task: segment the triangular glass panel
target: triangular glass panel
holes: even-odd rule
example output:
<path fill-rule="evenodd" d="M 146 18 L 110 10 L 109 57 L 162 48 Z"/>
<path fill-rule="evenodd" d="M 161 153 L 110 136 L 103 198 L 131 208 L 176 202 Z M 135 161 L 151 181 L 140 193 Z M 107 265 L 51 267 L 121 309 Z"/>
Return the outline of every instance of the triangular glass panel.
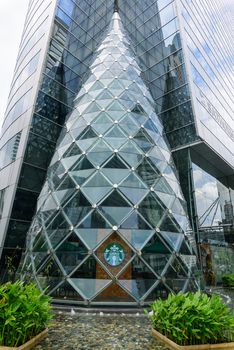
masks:
<path fill-rule="evenodd" d="M 186 217 L 184 213 L 184 215 L 180 215 L 173 213 L 172 212 L 173 216 L 177 222 L 180 227 L 182 231 L 185 231 L 189 228 L 188 223 L 187 217 Z"/>
<path fill-rule="evenodd" d="M 176 223 L 173 219 L 171 215 L 166 214 L 164 218 L 163 219 L 162 223 L 160 225 L 160 230 L 163 231 L 175 232 L 180 233 L 181 231 Z"/>
<path fill-rule="evenodd" d="M 84 131 L 85 130 L 87 129 L 87 125 L 83 125 L 81 126 L 77 123 L 79 122 L 76 122 L 73 129 L 71 129 L 70 134 L 71 132 L 71 136 L 75 139 L 79 139 L 79 137 Z"/>
<path fill-rule="evenodd" d="M 96 170 L 94 169 L 86 169 L 84 170 L 74 171 L 70 171 L 70 175 L 77 185 L 81 186 L 93 173 Z M 57 193 L 56 191 L 55 195 Z"/>
<path fill-rule="evenodd" d="M 83 221 L 79 224 L 78 229 L 81 228 L 87 229 L 89 228 L 93 228 L 108 229 L 112 227 L 106 220 L 97 210 L 93 210 Z"/>
<path fill-rule="evenodd" d="M 184 266 L 186 267 L 186 271 L 190 271 L 190 274 L 193 276 L 198 273 L 197 259 L 196 255 L 179 254 L 179 257 L 183 263 L 183 267 Z"/>
<path fill-rule="evenodd" d="M 82 152 L 79 148 L 75 143 L 72 143 L 71 145 L 65 153 L 64 152 L 63 158 L 69 157 L 81 154 Z"/>
<path fill-rule="evenodd" d="M 148 152 L 150 153 L 148 153 L 150 157 L 155 158 L 159 160 L 161 160 L 166 162 L 166 161 L 163 155 L 160 150 L 157 146 L 155 146 Z"/>
<path fill-rule="evenodd" d="M 103 90 L 105 86 L 99 81 L 97 81 L 88 89 L 90 93 L 90 91 L 92 91 Z"/>
<path fill-rule="evenodd" d="M 157 190 L 156 194 L 157 196 L 164 205 L 169 209 L 170 209 L 172 204 L 174 201 L 176 197 L 166 193 L 158 192 Z"/>
<path fill-rule="evenodd" d="M 56 248 L 55 253 L 58 258 L 66 273 L 68 274 L 76 268 L 88 254 L 88 250 L 74 232 L 73 232 Z"/>
<path fill-rule="evenodd" d="M 78 162 L 74 167 L 72 170 L 74 171 L 83 170 L 90 169 L 94 169 L 94 167 L 92 163 L 85 157 L 78 161 Z"/>
<path fill-rule="evenodd" d="M 47 199 L 44 203 L 42 207 L 41 206 L 41 210 L 42 212 L 52 210 L 56 210 L 58 205 L 52 195 L 49 195 Z"/>
<path fill-rule="evenodd" d="M 168 266 L 165 274 L 164 275 L 165 279 L 166 278 L 165 284 L 166 282 L 168 285 L 168 281 L 172 280 L 171 279 L 175 280 L 178 279 L 182 279 L 187 278 L 187 275 L 183 267 L 184 264 L 177 259 L 174 259 L 172 263 Z"/>
<path fill-rule="evenodd" d="M 69 199 L 74 193 L 74 189 L 66 189 L 64 190 L 58 190 L 54 192 L 54 196 L 57 200 L 60 206 L 62 206 L 68 198 Z"/>
<path fill-rule="evenodd" d="M 150 227 L 142 217 L 135 211 L 134 210 L 131 214 L 120 226 L 121 229 L 135 229 L 150 230 Z"/>
<path fill-rule="evenodd" d="M 116 149 L 118 149 L 126 142 L 126 138 L 122 137 L 123 138 L 107 137 L 105 135 L 105 139 L 107 143 L 111 146 L 113 150 Z"/>
<path fill-rule="evenodd" d="M 110 229 L 100 228 L 90 228 L 89 230 L 80 228 L 79 228 L 75 230 L 76 233 L 82 240 L 86 245 L 88 248 L 92 250 L 96 248 L 97 245 L 101 242 L 108 237 L 111 231 Z M 90 227 L 92 227 L 92 222 L 91 225 Z"/>
<path fill-rule="evenodd" d="M 109 79 L 113 80 L 115 76 L 109 71 L 102 71 L 104 72 L 100 75 L 100 79 L 101 81 L 106 79 L 110 80 Z"/>
<path fill-rule="evenodd" d="M 115 125 L 116 126 L 114 126 L 105 134 L 105 138 L 125 138 L 126 140 L 126 136 L 120 127 Z"/>
<path fill-rule="evenodd" d="M 138 146 L 145 152 L 149 151 L 153 146 L 153 145 L 146 136 L 144 132 L 143 132 L 141 128 L 138 133 L 134 136 L 134 139 Z"/>
<path fill-rule="evenodd" d="M 61 284 L 59 284 L 58 288 L 54 289 L 51 293 L 48 294 L 54 299 L 57 299 L 62 300 L 62 299 L 66 300 L 79 301 L 84 301 L 83 297 L 81 297 L 79 293 L 74 289 L 68 281 L 65 281 Z"/>
<path fill-rule="evenodd" d="M 66 205 L 63 210 L 69 219 L 73 226 L 77 225 L 89 212 L 91 209 L 91 204 L 84 195 L 80 192 L 78 192 Z"/>
<path fill-rule="evenodd" d="M 87 130 L 84 130 L 86 131 L 81 134 L 83 135 L 80 135 L 79 140 L 88 139 L 97 137 L 97 135 L 93 130 L 92 128 L 88 127 Z"/>
<path fill-rule="evenodd" d="M 110 100 L 112 101 L 114 97 L 111 93 L 109 89 L 107 90 L 108 89 L 104 89 L 98 96 L 96 100 L 97 100 L 98 103 L 100 99 L 101 100 Z"/>
<path fill-rule="evenodd" d="M 42 233 L 38 235 L 40 236 L 36 238 L 33 243 L 32 251 L 35 252 L 46 252 L 49 248 L 48 249 L 48 244 L 44 235 L 44 233 L 43 235 Z"/>
<path fill-rule="evenodd" d="M 148 191 L 147 189 L 137 188 L 122 187 L 122 183 L 119 187 L 119 190 L 124 194 L 127 199 L 131 201 L 134 205 L 140 202 L 144 196 L 145 196 Z"/>
<path fill-rule="evenodd" d="M 113 120 L 114 119 L 119 119 L 123 116 L 126 111 L 124 107 L 120 102 L 116 101 L 112 102 L 107 108 L 108 113 L 109 113 Z"/>
<path fill-rule="evenodd" d="M 109 84 L 108 89 L 113 92 L 115 96 L 118 95 L 119 95 L 119 93 L 125 89 L 123 85 L 120 83 L 122 82 L 116 79 L 115 79 Z"/>
<path fill-rule="evenodd" d="M 167 287 L 161 282 L 159 283 L 158 283 L 156 287 L 146 296 L 145 301 L 146 302 L 152 302 L 160 298 L 161 299 L 166 299 L 171 291 L 168 287 Z"/>
<path fill-rule="evenodd" d="M 130 264 L 131 268 L 131 273 L 125 273 L 125 271 L 118 276 L 118 280 L 119 284 L 133 296 L 138 300 L 142 298 L 146 293 L 153 285 L 157 280 L 157 278 L 155 274 L 145 265 L 143 260 L 136 256 Z"/>
<path fill-rule="evenodd" d="M 134 153 L 136 154 L 129 152 L 130 153 L 126 152 L 125 154 L 125 149 L 122 153 L 122 149 L 119 153 L 120 155 L 125 161 L 127 163 L 132 167 L 136 167 L 139 163 L 142 160 L 143 156 L 142 154 L 137 154 L 137 152 Z"/>
<path fill-rule="evenodd" d="M 105 125 L 106 124 L 111 124 L 112 126 L 113 122 L 111 118 L 110 118 L 106 112 L 103 112 L 99 113 L 97 118 L 96 118 L 92 124 L 92 127 L 96 125 L 97 124 Z"/>
<path fill-rule="evenodd" d="M 147 189 L 147 187 L 140 179 L 136 174 L 132 173 L 130 173 L 130 175 L 122 182 L 120 186 L 123 187 L 127 187 L 141 189 Z"/>
<path fill-rule="evenodd" d="M 88 159 L 96 166 L 100 166 L 114 153 L 110 151 L 106 152 L 89 152 L 87 155 L 87 159 Z"/>
<path fill-rule="evenodd" d="M 147 116 L 143 114 L 133 113 L 132 111 L 131 115 L 132 113 L 132 116 L 136 122 L 137 122 L 139 126 L 143 125 L 146 121 L 147 120 Z"/>
<path fill-rule="evenodd" d="M 152 246 L 153 247 L 148 249 L 150 250 L 143 251 L 142 254 L 142 258 L 148 263 L 158 276 L 161 276 L 162 273 L 166 267 L 171 256 L 171 253 L 169 254 L 162 253 L 156 250 L 156 251 L 153 249 L 157 249 Z"/>
<path fill-rule="evenodd" d="M 74 155 L 76 156 L 72 156 L 61 160 L 61 164 L 63 164 L 64 168 L 67 170 L 69 170 L 77 161 L 81 155 Z"/>
<path fill-rule="evenodd" d="M 111 128 L 113 124 L 113 120 L 110 124 L 110 122 L 104 124 L 103 122 L 103 124 L 101 123 L 92 124 L 92 126 L 93 130 L 99 134 L 104 134 L 107 130 Z"/>
<path fill-rule="evenodd" d="M 113 226 L 119 225 L 127 215 L 131 212 L 132 208 L 124 207 L 114 207 L 107 206 L 109 207 L 102 206 L 101 205 L 100 210 L 106 218 L 111 224 Z"/>
<path fill-rule="evenodd" d="M 181 245 L 179 250 L 179 254 L 187 255 L 191 255 L 191 252 L 188 247 L 186 242 L 185 241 L 184 239 Z"/>
<path fill-rule="evenodd" d="M 133 135 L 139 130 L 139 126 L 134 122 L 133 118 L 130 117 L 130 114 L 128 114 L 120 120 L 119 124 L 124 130 L 127 134 L 132 136 Z"/>
<path fill-rule="evenodd" d="M 122 169 L 127 169 L 127 166 L 119 156 L 115 155 L 102 167 L 105 168 Z"/>
<path fill-rule="evenodd" d="M 171 246 L 174 251 L 178 251 L 179 246 L 180 248 L 181 243 L 184 238 L 184 235 L 179 233 L 172 232 L 168 232 L 162 231 L 164 232 L 160 232 L 161 235 L 167 243 Z"/>
<path fill-rule="evenodd" d="M 67 229 L 57 229 L 52 231 L 47 229 L 47 233 L 49 236 L 50 243 L 53 249 L 57 248 L 55 247 L 71 232 Z"/>
<path fill-rule="evenodd" d="M 129 153 L 138 154 L 142 154 L 142 152 L 134 143 L 134 142 L 128 140 L 123 147 L 121 147 L 120 151 L 122 152 Z"/>
<path fill-rule="evenodd" d="M 92 203 L 92 204 L 96 204 L 112 190 L 112 187 L 94 187 L 88 186 L 90 187 L 82 187 L 81 190 L 84 194 Z"/>
<path fill-rule="evenodd" d="M 154 232 L 153 230 L 149 230 L 131 229 L 119 229 L 120 234 L 136 249 L 139 250 L 144 246 L 147 240 L 151 237 Z"/>
<path fill-rule="evenodd" d="M 151 161 L 144 158 L 140 165 L 138 166 L 136 170 L 137 174 L 141 177 L 146 184 L 151 187 L 155 182 L 159 175 L 155 167 L 151 162 Z"/>
<path fill-rule="evenodd" d="M 33 252 L 32 255 L 33 264 L 36 271 L 40 269 L 42 265 L 44 265 L 49 258 L 50 254 L 50 253 L 51 252 L 47 251 L 42 252 L 44 251 L 40 252 Z"/>
<path fill-rule="evenodd" d="M 113 102 L 113 97 L 110 99 L 108 99 L 104 100 L 106 99 L 98 100 L 97 101 L 97 102 L 100 107 L 100 108 L 104 109 L 108 107 L 108 106 L 111 102 L 112 100 Z"/>
<path fill-rule="evenodd" d="M 153 194 L 149 193 L 143 200 L 140 204 L 138 210 L 144 218 L 145 220 L 151 224 L 153 228 L 156 228 L 159 224 L 162 218 L 165 211 L 165 207 L 164 209 L 159 202 Z"/>
<path fill-rule="evenodd" d="M 129 207 L 130 205 L 117 190 L 113 190 L 110 195 L 106 198 L 104 200 L 101 204 L 101 205 L 107 207 L 105 206 L 116 207 Z"/>
<path fill-rule="evenodd" d="M 171 208 L 172 212 L 176 214 L 184 216 L 185 214 L 185 210 L 182 204 L 180 199 L 177 198 L 174 202 Z"/>
<path fill-rule="evenodd" d="M 136 300 L 132 297 L 123 289 L 116 283 L 114 282 L 109 285 L 99 294 L 91 301 L 96 302 L 136 302 Z"/>
<path fill-rule="evenodd" d="M 179 192 L 179 186 L 177 181 L 174 181 L 165 176 L 165 180 L 167 181 L 169 185 L 172 189 L 177 196 Z"/>
<path fill-rule="evenodd" d="M 72 143 L 72 138 L 69 133 L 66 133 L 62 139 L 61 138 L 61 142 L 57 141 L 59 142 L 58 146 L 59 144 L 59 148 L 61 148 L 66 145 L 68 145 Z"/>
<path fill-rule="evenodd" d="M 175 195 L 175 194 L 171 188 L 166 180 L 162 177 L 156 182 L 156 184 L 154 186 L 155 191 L 158 192 L 166 193 L 171 195 Z"/>
<path fill-rule="evenodd" d="M 108 144 L 103 140 L 101 139 L 100 141 L 99 139 L 89 151 L 89 153 L 93 152 L 96 153 L 100 152 L 100 153 L 108 151 L 112 151 Z"/>
<path fill-rule="evenodd" d="M 150 157 L 151 162 L 152 162 L 159 172 L 163 173 L 164 169 L 166 168 L 167 164 L 166 162 L 153 157 Z"/>
<path fill-rule="evenodd" d="M 116 168 L 111 168 L 107 169 L 103 168 L 102 171 L 103 174 L 110 180 L 112 184 L 117 184 L 123 180 L 123 179 L 127 177 L 130 172 L 130 170 L 126 169 L 118 169 L 118 171 L 116 171 Z"/>
<path fill-rule="evenodd" d="M 47 224 L 47 230 L 65 229 L 69 228 L 70 226 L 68 222 L 65 218 L 62 212 L 59 212 L 58 214 L 57 212 L 53 219 L 50 220 Z"/>
<path fill-rule="evenodd" d="M 53 258 L 51 257 L 48 261 L 37 273 L 37 280 L 39 281 L 40 285 L 42 288 L 47 290 L 47 293 L 51 290 L 55 288 L 61 281 L 63 279 L 63 275 L 60 269 L 60 268 Z"/>
<path fill-rule="evenodd" d="M 153 120 L 148 119 L 144 124 L 144 129 L 145 127 L 146 132 L 148 132 L 148 130 L 156 134 L 158 134 L 158 131 L 155 125 L 152 121 Z"/>
<path fill-rule="evenodd" d="M 171 255 L 171 251 L 167 245 L 162 241 L 157 233 L 155 233 L 152 237 L 146 244 L 142 250 L 142 256 L 148 263 L 148 257 L 147 259 L 148 254 L 161 254 L 169 257 Z"/>
<path fill-rule="evenodd" d="M 92 256 L 86 260 L 84 262 L 71 276 L 69 282 L 74 286 L 77 291 L 87 299 L 94 297 L 99 292 L 106 286 L 111 282 L 110 277 L 104 270 L 97 262 Z"/>
<path fill-rule="evenodd" d="M 97 172 L 82 186 L 85 187 L 112 187 L 112 184 L 103 176 L 101 172 Z"/>
<path fill-rule="evenodd" d="M 92 146 L 96 140 L 96 138 L 89 138 L 91 139 L 78 140 L 77 142 L 78 146 L 82 149 L 83 152 L 85 152 L 89 149 L 88 148 Z"/>

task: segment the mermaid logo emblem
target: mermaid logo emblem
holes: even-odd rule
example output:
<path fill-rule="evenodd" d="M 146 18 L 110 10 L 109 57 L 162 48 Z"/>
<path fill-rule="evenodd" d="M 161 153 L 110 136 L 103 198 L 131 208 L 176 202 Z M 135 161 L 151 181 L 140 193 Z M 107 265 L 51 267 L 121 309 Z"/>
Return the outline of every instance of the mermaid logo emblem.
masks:
<path fill-rule="evenodd" d="M 112 243 L 107 246 L 104 252 L 104 258 L 107 263 L 112 266 L 116 266 L 120 265 L 123 261 L 125 257 L 125 254 L 123 248 L 120 244 L 116 243 Z"/>

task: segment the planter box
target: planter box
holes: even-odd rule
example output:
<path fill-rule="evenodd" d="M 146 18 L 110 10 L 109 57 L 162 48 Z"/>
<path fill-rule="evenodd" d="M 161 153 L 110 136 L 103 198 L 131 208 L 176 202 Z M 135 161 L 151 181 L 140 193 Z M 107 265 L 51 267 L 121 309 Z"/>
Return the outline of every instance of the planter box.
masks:
<path fill-rule="evenodd" d="M 160 333 L 154 329 L 152 331 L 152 335 L 157 338 L 157 340 L 161 341 L 163 344 L 165 346 L 172 350 L 216 350 L 214 349 L 220 350 L 224 350 L 228 349 L 230 350 L 234 350 L 234 342 L 225 343 L 219 344 L 210 344 L 194 345 L 190 345 L 182 346 L 177 344 Z"/>
<path fill-rule="evenodd" d="M 46 329 L 28 341 L 24 344 L 18 347 L 14 347 L 0 346 L 0 350 L 27 350 L 31 349 L 36 345 L 43 339 L 47 336 L 48 332 L 48 329 Z"/>

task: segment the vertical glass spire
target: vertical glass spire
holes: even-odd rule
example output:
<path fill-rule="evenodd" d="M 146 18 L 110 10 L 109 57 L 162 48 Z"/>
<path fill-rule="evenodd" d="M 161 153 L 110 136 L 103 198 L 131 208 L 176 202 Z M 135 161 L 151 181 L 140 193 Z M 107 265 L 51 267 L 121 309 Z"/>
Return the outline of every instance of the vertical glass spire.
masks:
<path fill-rule="evenodd" d="M 158 296 L 166 296 L 169 291 L 187 290 L 196 288 L 196 282 L 193 273 L 196 263 L 196 257 L 185 234 L 188 222 L 184 209 L 185 205 L 168 145 L 163 136 L 161 124 L 154 110 L 154 103 L 150 93 L 141 77 L 141 71 L 122 26 L 119 14 L 115 11 L 107 34 L 97 51 L 94 61 L 90 68 L 90 74 L 76 97 L 73 110 L 67 117 L 66 124 L 58 142 L 55 154 L 48 169 L 47 179 L 38 200 L 37 212 L 28 234 L 26 255 L 22 268 L 24 279 L 29 275 L 33 277 L 41 288 L 47 287 L 48 293 L 55 297 L 76 300 L 82 303 L 109 302 L 149 302 Z"/>

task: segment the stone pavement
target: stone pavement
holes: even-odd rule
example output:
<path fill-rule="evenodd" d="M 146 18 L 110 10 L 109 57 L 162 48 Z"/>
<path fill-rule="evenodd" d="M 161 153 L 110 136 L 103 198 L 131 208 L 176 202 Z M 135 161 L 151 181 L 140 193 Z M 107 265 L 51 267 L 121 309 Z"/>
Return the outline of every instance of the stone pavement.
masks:
<path fill-rule="evenodd" d="M 76 313 L 73 315 L 70 313 L 57 311 L 52 325 L 49 330 L 49 335 L 45 340 L 35 347 L 35 350 L 89 350 L 93 349 L 102 350 L 168 350 L 159 344 L 151 335 L 151 327 L 148 318 L 142 314 L 125 315 L 125 314 L 87 313 Z"/>

